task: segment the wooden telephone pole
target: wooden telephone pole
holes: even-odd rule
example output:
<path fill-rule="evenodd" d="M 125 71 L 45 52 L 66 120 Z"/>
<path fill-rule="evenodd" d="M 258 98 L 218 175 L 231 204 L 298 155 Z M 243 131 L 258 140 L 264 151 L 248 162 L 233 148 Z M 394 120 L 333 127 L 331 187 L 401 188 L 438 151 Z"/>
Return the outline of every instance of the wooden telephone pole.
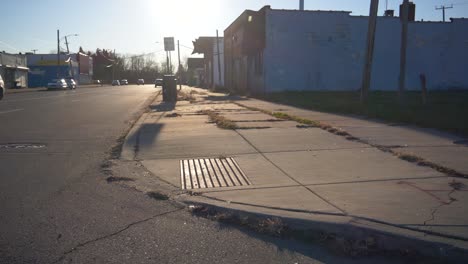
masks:
<path fill-rule="evenodd" d="M 406 68 L 407 48 L 408 30 L 409 8 L 409 0 L 403 0 L 402 14 L 400 14 L 401 24 L 402 22 L 401 38 L 400 61 L 399 87 L 398 96 L 400 100 L 402 99 L 404 91 L 405 91 L 406 73 Z"/>
<path fill-rule="evenodd" d="M 442 10 L 443 18 L 443 22 L 446 22 L 445 15 L 445 10 L 448 9 L 452 9 L 453 7 L 453 5 L 449 6 L 445 6 L 443 5 L 439 7 L 434 8 L 437 10 Z"/>
<path fill-rule="evenodd" d="M 378 10 L 379 0 L 371 0 L 369 20 L 366 47 L 366 53 L 362 84 L 361 91 L 361 103 L 367 102 L 368 93 L 370 85 L 371 77 L 372 65 L 373 57 L 375 42 L 375 38 L 376 26 Z"/>

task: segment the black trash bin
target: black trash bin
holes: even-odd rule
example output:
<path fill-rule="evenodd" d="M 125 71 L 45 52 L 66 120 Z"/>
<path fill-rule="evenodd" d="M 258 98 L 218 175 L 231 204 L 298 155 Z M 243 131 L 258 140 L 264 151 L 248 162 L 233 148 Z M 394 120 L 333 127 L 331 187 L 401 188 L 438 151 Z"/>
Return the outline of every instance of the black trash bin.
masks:
<path fill-rule="evenodd" d="M 162 89 L 163 95 L 163 101 L 168 102 L 176 102 L 177 100 L 177 80 L 175 76 L 173 75 L 165 75 L 163 79 L 163 85 Z"/>

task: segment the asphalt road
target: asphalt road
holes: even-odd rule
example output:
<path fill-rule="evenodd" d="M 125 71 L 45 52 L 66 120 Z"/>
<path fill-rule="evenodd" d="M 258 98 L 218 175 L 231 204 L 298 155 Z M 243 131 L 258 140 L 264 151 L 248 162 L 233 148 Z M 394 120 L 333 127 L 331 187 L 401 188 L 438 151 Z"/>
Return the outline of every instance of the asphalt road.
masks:
<path fill-rule="evenodd" d="M 106 183 L 106 176 L 100 167 L 118 138 L 129 128 L 130 122 L 138 116 L 146 102 L 159 90 L 151 86 L 130 86 L 120 87 L 83 88 L 72 91 L 35 92 L 9 95 L 0 102 L 0 263 L 318 263 L 346 263 L 355 261 L 331 255 L 322 248 L 254 234 L 235 227 L 222 225 L 205 219 L 193 217 L 184 209 L 168 201 L 159 201 L 149 198 L 143 193 L 114 184 Z M 356 261 L 372 263 L 376 261 L 368 259 Z M 1 145 L 8 143 L 32 145 Z"/>

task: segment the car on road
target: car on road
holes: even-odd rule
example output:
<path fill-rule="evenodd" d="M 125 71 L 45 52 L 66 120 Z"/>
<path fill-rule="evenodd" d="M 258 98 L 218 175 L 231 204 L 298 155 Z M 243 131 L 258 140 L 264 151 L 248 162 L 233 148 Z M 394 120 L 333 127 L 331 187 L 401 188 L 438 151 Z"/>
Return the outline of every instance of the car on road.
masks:
<path fill-rule="evenodd" d="M 120 82 L 121 85 L 128 85 L 128 80 L 126 79 L 122 79 Z"/>
<path fill-rule="evenodd" d="M 120 81 L 118 80 L 113 80 L 112 82 L 112 86 L 120 86 Z"/>
<path fill-rule="evenodd" d="M 0 76 L 0 100 L 3 99 L 5 92 L 6 92 L 4 82 L 1 75 Z"/>
<path fill-rule="evenodd" d="M 94 84 L 101 85 L 102 87 L 103 83 L 100 81 L 102 80 L 94 80 Z"/>
<path fill-rule="evenodd" d="M 68 85 L 65 79 L 53 79 L 52 81 L 47 84 L 47 89 L 51 90 L 52 89 L 64 89 L 68 88 Z"/>
<path fill-rule="evenodd" d="M 66 79 L 65 78 L 68 88 L 72 89 L 76 89 L 77 85 L 74 79 L 70 78 Z"/>
<path fill-rule="evenodd" d="M 156 79 L 155 82 L 155 87 L 161 86 L 162 88 L 163 84 L 163 79 Z"/>
<path fill-rule="evenodd" d="M 137 81 L 137 85 L 144 85 L 145 83 L 144 79 L 138 79 Z"/>

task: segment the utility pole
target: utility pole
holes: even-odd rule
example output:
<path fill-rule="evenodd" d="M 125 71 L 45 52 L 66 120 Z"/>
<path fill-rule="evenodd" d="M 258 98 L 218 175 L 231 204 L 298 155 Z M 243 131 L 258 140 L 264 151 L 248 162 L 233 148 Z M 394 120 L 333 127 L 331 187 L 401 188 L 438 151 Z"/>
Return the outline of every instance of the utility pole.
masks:
<path fill-rule="evenodd" d="M 216 38 L 218 61 L 218 73 L 219 85 L 222 86 L 221 63 L 221 56 L 219 44 L 219 39 L 218 30 L 216 30 Z"/>
<path fill-rule="evenodd" d="M 180 47 L 179 40 L 177 41 L 178 55 L 178 66 L 179 82 L 179 90 L 183 89 L 182 88 L 181 71 L 182 66 L 181 68 L 180 52 Z"/>
<path fill-rule="evenodd" d="M 445 10 L 448 9 L 452 9 L 453 7 L 453 5 L 449 6 L 445 6 L 443 5 L 439 7 L 434 8 L 437 10 L 442 10 L 443 18 L 443 22 L 446 22 L 445 15 Z"/>
<path fill-rule="evenodd" d="M 32 50 L 33 54 L 36 54 L 36 51 L 38 51 L 38 49 L 32 49 L 31 52 Z"/>
<path fill-rule="evenodd" d="M 60 74 L 60 34 L 58 29 L 57 31 L 57 78 L 59 78 Z"/>
<path fill-rule="evenodd" d="M 68 59 L 69 61 L 69 72 L 70 76 L 74 79 L 74 75 L 72 67 L 72 63 L 71 56 L 69 49 L 69 45 L 68 40 L 66 35 L 65 37 L 65 41 L 67 49 L 67 53 L 69 57 Z"/>
<path fill-rule="evenodd" d="M 115 78 L 115 69 L 116 55 L 116 51 L 114 48 L 114 54 L 112 69 L 112 82 Z"/>
<path fill-rule="evenodd" d="M 408 30 L 409 8 L 409 0 L 403 0 L 402 14 L 400 14 L 401 23 L 402 23 L 401 37 L 400 60 L 399 86 L 398 96 L 400 100 L 402 99 L 404 91 L 405 91 L 406 73 L 406 68 L 407 46 Z"/>
<path fill-rule="evenodd" d="M 299 8 L 300 10 L 304 10 L 304 0 L 300 0 L 300 4 Z"/>
<path fill-rule="evenodd" d="M 379 0 L 371 0 L 369 20 L 368 26 L 368 30 L 366 48 L 366 53 L 362 84 L 361 91 L 361 103 L 367 102 L 368 93 L 370 85 L 372 68 L 373 57 L 375 42 L 375 36 L 377 19 Z"/>

